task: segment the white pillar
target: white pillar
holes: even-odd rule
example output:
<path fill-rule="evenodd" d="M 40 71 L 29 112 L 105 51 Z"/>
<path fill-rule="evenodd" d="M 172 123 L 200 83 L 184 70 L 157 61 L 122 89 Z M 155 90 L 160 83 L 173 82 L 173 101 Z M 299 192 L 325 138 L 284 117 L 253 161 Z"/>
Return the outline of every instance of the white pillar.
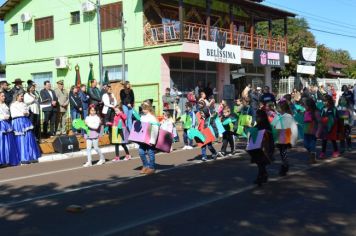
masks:
<path fill-rule="evenodd" d="M 270 88 L 272 92 L 272 80 L 271 71 L 271 67 L 267 66 L 266 68 L 265 66 L 265 86 L 271 87 Z"/>

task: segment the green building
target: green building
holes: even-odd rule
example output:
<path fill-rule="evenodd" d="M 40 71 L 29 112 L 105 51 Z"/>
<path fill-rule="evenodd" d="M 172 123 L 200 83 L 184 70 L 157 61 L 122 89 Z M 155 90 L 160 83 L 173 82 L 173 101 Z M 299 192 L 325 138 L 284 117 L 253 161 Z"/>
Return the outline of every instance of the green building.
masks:
<path fill-rule="evenodd" d="M 150 98 L 154 100 L 155 106 L 161 108 L 160 99 L 166 87 L 177 86 L 179 90 L 185 92 L 194 87 L 201 81 L 203 85 L 211 84 L 212 88 L 216 88 L 218 98 L 223 98 L 231 96 L 224 91 L 224 85 L 233 84 L 236 90 L 248 83 L 256 85 L 271 84 L 271 66 L 256 66 L 253 61 L 260 49 L 272 54 L 272 61 L 278 53 L 284 64 L 288 62 L 286 37 L 274 38 L 271 33 L 272 20 L 285 19 L 285 36 L 287 32 L 286 20 L 295 14 L 262 5 L 259 1 L 235 0 L 114 0 L 101 0 L 100 19 L 103 55 L 103 71 L 108 71 L 110 80 L 122 80 L 122 67 L 121 12 L 125 19 L 125 78 L 133 84 L 137 102 Z M 9 81 L 19 78 L 26 80 L 31 79 L 36 81 L 40 90 L 45 80 L 50 80 L 54 86 L 56 81 L 63 79 L 67 88 L 75 84 L 75 66 L 79 64 L 82 82 L 86 83 L 89 72 L 89 63 L 93 63 L 95 78 L 99 80 L 98 27 L 96 8 L 92 1 L 76 0 L 7 0 L 0 8 L 0 18 L 5 24 L 6 76 Z M 266 36 L 254 35 L 255 22 L 268 21 L 270 34 Z M 232 45 L 239 52 L 234 57 L 240 60 L 239 64 L 229 62 L 222 52 Z M 211 57 L 207 62 L 202 55 L 202 44 L 211 45 L 205 42 L 219 42 L 221 48 L 206 50 Z"/>

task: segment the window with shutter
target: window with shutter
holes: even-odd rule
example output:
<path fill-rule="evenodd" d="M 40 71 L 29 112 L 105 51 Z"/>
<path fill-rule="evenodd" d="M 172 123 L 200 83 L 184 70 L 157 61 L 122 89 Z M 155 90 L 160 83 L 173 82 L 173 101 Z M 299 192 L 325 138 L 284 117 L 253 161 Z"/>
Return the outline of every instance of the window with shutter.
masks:
<path fill-rule="evenodd" d="M 35 41 L 38 42 L 36 41 L 50 40 L 54 38 L 54 35 L 53 16 L 49 17 L 48 17 L 37 19 L 35 19 Z"/>
<path fill-rule="evenodd" d="M 100 10 L 101 22 L 101 29 L 102 31 L 114 29 L 117 29 L 121 27 L 121 20 L 122 6 L 122 2 L 119 2 L 110 4 L 104 5 L 102 5 Z"/>

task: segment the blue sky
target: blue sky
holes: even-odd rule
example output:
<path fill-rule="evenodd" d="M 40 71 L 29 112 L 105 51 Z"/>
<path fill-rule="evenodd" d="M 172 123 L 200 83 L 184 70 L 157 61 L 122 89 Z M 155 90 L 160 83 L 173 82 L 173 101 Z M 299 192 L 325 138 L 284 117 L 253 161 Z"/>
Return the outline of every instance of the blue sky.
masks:
<path fill-rule="evenodd" d="M 265 0 L 264 4 L 296 13 L 299 17 L 303 17 L 307 19 L 311 28 L 318 30 L 327 31 L 333 33 L 348 35 L 353 37 L 339 36 L 320 32 L 313 30 L 312 31 L 315 36 L 318 43 L 322 43 L 331 48 L 348 50 L 354 60 L 356 57 L 356 21 L 354 16 L 356 7 L 356 0 L 274 0 Z M 0 61 L 5 62 L 4 43 L 4 31 L 3 22 L 0 22 Z M 2 5 L 6 0 L 0 0 L 0 5 Z"/>

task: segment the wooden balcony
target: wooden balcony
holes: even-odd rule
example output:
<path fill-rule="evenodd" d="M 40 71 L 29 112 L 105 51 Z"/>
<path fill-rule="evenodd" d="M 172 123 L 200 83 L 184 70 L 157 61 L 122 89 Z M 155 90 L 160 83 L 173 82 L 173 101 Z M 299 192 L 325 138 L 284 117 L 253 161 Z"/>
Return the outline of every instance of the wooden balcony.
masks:
<path fill-rule="evenodd" d="M 184 23 L 183 41 L 188 42 L 197 43 L 201 40 L 205 40 L 216 41 L 217 33 L 225 37 L 227 44 L 239 45 L 243 49 L 251 50 L 259 49 L 287 53 L 287 43 L 284 37 L 275 38 L 256 35 L 244 32 L 232 31 L 226 29 L 214 27 L 210 27 L 210 29 L 205 25 L 187 22 Z M 163 44 L 180 41 L 180 22 L 174 23 L 151 25 L 147 24 L 144 29 L 144 42 L 145 46 L 149 46 Z M 207 33 L 209 29 L 209 35 Z"/>

